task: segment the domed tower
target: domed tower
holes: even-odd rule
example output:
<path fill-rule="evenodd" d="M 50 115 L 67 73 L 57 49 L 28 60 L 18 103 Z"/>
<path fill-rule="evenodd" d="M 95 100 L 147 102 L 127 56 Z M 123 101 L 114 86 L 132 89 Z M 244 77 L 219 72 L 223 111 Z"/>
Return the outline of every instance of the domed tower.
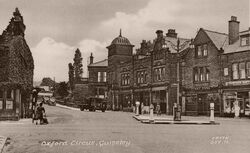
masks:
<path fill-rule="evenodd" d="M 116 71 L 116 67 L 121 63 L 128 61 L 132 59 L 133 49 L 134 45 L 131 44 L 129 40 L 125 37 L 123 37 L 120 29 L 120 33 L 119 36 L 115 38 L 107 48 L 108 50 L 108 66 L 109 70 L 114 72 Z M 113 78 L 111 79 L 113 80 L 117 79 L 115 78 L 117 77 Z"/>
<path fill-rule="evenodd" d="M 118 87 L 118 71 L 117 66 L 118 68 L 119 64 L 132 60 L 133 50 L 134 45 L 132 45 L 128 39 L 122 36 L 121 29 L 120 32 L 119 36 L 115 38 L 107 48 L 108 50 L 108 62 L 107 79 L 109 86 L 109 91 L 112 92 L 112 96 L 113 109 L 116 109 L 116 102 L 118 98 L 119 97 L 116 97 L 117 94 L 115 93 Z"/>

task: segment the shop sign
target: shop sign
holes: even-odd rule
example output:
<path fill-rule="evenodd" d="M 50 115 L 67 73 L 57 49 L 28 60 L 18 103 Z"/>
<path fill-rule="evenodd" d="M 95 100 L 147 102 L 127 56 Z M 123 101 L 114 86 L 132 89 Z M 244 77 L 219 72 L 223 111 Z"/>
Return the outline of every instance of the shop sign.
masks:
<path fill-rule="evenodd" d="M 250 80 L 243 80 L 239 81 L 234 81 L 226 82 L 226 86 L 231 86 L 229 85 L 233 86 L 246 85 L 250 85 Z"/>

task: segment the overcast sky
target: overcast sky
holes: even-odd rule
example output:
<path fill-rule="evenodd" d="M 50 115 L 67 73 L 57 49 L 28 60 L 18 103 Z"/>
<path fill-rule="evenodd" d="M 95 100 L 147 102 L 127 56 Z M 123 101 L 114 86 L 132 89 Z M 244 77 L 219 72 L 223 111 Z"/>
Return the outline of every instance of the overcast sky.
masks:
<path fill-rule="evenodd" d="M 73 58 L 76 47 L 82 51 L 84 70 L 84 76 L 88 75 L 86 68 L 88 56 L 93 52 L 95 62 L 107 58 L 107 47 L 113 39 L 119 35 L 119 29 L 122 28 L 122 35 L 127 38 L 138 48 L 142 39 L 151 40 L 155 38 L 155 30 L 160 29 L 166 32 L 170 28 L 175 29 L 179 37 L 191 38 L 195 37 L 196 33 L 199 28 L 203 28 L 220 32 L 228 33 L 228 21 L 232 15 L 236 16 L 240 22 L 240 30 L 247 30 L 250 24 L 249 0 L 10 0 L 0 0 L 0 32 L 4 30 L 8 24 L 15 7 L 18 7 L 24 18 L 24 22 L 26 26 L 26 31 L 25 36 L 28 44 L 31 49 L 35 63 L 35 69 L 34 80 L 39 81 L 44 77 L 55 77 L 57 81 L 68 81 L 68 63 L 73 62 Z"/>

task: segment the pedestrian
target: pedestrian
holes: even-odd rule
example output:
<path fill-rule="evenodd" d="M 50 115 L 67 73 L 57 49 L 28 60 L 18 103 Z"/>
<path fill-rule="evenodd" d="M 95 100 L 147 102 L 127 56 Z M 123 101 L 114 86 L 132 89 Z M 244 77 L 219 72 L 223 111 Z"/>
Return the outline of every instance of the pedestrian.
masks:
<path fill-rule="evenodd" d="M 141 113 L 143 116 L 144 112 L 144 105 L 142 101 L 141 106 Z"/>
<path fill-rule="evenodd" d="M 43 105 L 42 101 L 37 108 L 36 115 L 37 113 L 37 119 L 40 120 L 40 124 L 43 124 L 44 122 L 44 117 L 43 117 L 45 113 L 45 110 L 43 106 Z M 36 123 L 37 125 L 37 122 Z"/>
<path fill-rule="evenodd" d="M 160 115 L 161 115 L 160 108 L 160 104 L 158 102 L 156 108 L 157 116 Z"/>

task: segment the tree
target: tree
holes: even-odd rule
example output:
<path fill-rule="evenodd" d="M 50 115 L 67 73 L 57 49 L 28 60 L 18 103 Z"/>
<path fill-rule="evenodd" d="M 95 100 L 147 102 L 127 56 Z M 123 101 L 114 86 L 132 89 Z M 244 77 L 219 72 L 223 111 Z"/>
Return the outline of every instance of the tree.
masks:
<path fill-rule="evenodd" d="M 55 83 L 50 77 L 44 77 L 42 80 L 41 84 L 39 85 L 41 86 L 45 86 L 54 87 Z"/>
<path fill-rule="evenodd" d="M 77 48 L 76 52 L 75 50 L 74 62 L 73 67 L 74 65 L 75 79 L 74 81 L 78 82 L 79 81 L 80 81 L 83 71 L 82 64 L 82 59 L 80 50 Z"/>
<path fill-rule="evenodd" d="M 69 76 L 69 82 L 70 90 L 73 90 L 74 88 L 74 65 L 73 67 L 72 63 L 70 63 L 68 64 L 69 70 L 68 74 Z"/>
<path fill-rule="evenodd" d="M 68 94 L 68 87 L 66 82 L 60 82 L 58 86 L 57 91 L 58 95 L 60 95 L 62 97 L 66 97 Z"/>

